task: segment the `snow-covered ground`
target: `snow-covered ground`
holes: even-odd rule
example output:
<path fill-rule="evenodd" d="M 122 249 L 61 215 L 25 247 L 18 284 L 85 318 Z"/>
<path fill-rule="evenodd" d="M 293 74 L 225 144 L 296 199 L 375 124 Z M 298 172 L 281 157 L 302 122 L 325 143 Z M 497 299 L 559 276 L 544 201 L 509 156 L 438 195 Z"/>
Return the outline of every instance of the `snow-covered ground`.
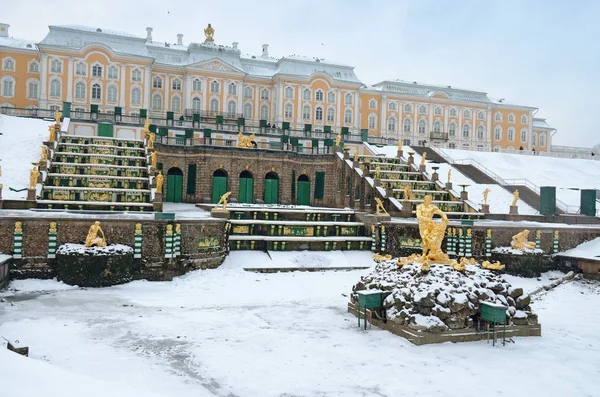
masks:
<path fill-rule="evenodd" d="M 231 251 L 222 266 L 224 268 L 235 268 L 239 267 L 239 263 L 246 263 L 245 268 L 251 268 L 255 269 L 264 268 L 322 268 L 326 269 L 331 268 L 369 267 L 376 265 L 372 258 L 372 254 L 368 251 L 335 251 L 270 251 L 266 252 L 260 251 Z"/>
<path fill-rule="evenodd" d="M 20 281 L 10 285 L 25 290 L 45 289 L 55 291 L 41 294 L 9 292 L 2 294 L 8 302 L 0 302 L 0 335 L 31 347 L 29 360 L 0 353 L 2 392 L 9 396 L 58 395 L 69 397 L 108 391 L 106 395 L 149 396 L 306 396 L 473 396 L 596 396 L 599 388 L 597 363 L 600 352 L 600 286 L 583 281 L 569 283 L 547 293 L 533 304 L 543 326 L 543 337 L 519 338 L 503 347 L 480 342 L 418 346 L 380 329 L 358 330 L 356 318 L 346 312 L 351 286 L 370 270 L 260 274 L 244 272 L 240 268 L 248 264 L 241 260 L 215 270 L 197 271 L 168 282 L 138 282 L 102 289 L 69 289 L 54 282 Z M 528 280 L 531 289 L 544 281 Z M 514 278 L 510 282 L 517 287 L 522 279 Z M 83 384 L 91 390 L 80 392 Z"/>
<path fill-rule="evenodd" d="M 562 256 L 600 260 L 600 237 L 581 244 L 573 249 L 565 251 L 560 254 Z"/>
<path fill-rule="evenodd" d="M 10 188 L 18 190 L 25 189 L 29 186 L 29 174 L 33 166 L 32 163 L 37 162 L 40 160 L 42 142 L 47 139 L 49 135 L 48 128 L 53 122 L 30 118 L 10 116 L 0 114 L 0 166 L 2 170 L 0 177 L 0 183 L 4 185 L 2 195 L 3 199 L 26 199 L 27 191 L 15 192 L 11 191 Z"/>

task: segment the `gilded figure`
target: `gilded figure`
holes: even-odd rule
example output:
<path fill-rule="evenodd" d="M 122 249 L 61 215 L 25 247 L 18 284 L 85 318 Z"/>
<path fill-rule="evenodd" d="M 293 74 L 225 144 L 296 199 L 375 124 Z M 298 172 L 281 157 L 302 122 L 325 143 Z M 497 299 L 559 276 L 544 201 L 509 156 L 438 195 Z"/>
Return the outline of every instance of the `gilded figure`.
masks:
<path fill-rule="evenodd" d="M 359 159 L 358 150 L 356 150 L 355 149 L 353 158 L 354 162 L 358 162 Z"/>
<path fill-rule="evenodd" d="M 338 146 L 340 146 L 341 138 L 341 134 L 339 134 L 336 136 L 335 145 L 336 146 L 340 147 Z"/>
<path fill-rule="evenodd" d="M 528 241 L 529 234 L 529 230 L 526 229 L 512 237 L 511 246 L 513 249 L 522 250 L 527 249 L 531 250 L 535 249 L 535 242 Z"/>
<path fill-rule="evenodd" d="M 175 229 L 175 233 L 177 234 L 181 234 L 181 226 L 180 224 L 176 224 Z"/>
<path fill-rule="evenodd" d="M 48 129 L 49 129 L 49 137 L 48 141 L 50 142 L 54 142 L 56 139 L 56 132 L 55 127 L 54 125 L 50 125 Z"/>
<path fill-rule="evenodd" d="M 96 221 L 93 225 L 90 226 L 85 242 L 85 247 L 94 247 L 92 246 L 101 247 L 106 247 L 106 242 L 104 233 L 100 225 L 100 221 Z"/>
<path fill-rule="evenodd" d="M 513 200 L 511 204 L 511 206 L 516 206 L 519 199 L 519 194 L 518 190 L 515 190 L 513 193 Z"/>
<path fill-rule="evenodd" d="M 173 225 L 170 224 L 166 226 L 166 231 L 167 235 L 172 235 L 173 233 Z"/>
<path fill-rule="evenodd" d="M 376 215 L 389 215 L 389 214 L 385 209 L 381 199 L 377 197 L 374 198 L 374 199 L 376 203 Z"/>
<path fill-rule="evenodd" d="M 135 226 L 135 234 L 137 235 L 141 235 L 142 233 L 142 225 L 141 223 L 137 223 Z"/>
<path fill-rule="evenodd" d="M 488 189 L 487 187 L 483 192 L 483 204 L 487 204 L 488 195 L 490 191 L 489 187 Z"/>
<path fill-rule="evenodd" d="M 147 142 L 147 148 L 150 149 L 154 149 L 155 138 L 155 134 L 151 132 L 150 133 Z"/>
<path fill-rule="evenodd" d="M 427 156 L 427 152 L 423 152 L 422 156 L 421 157 L 420 165 L 425 165 L 426 158 Z"/>
<path fill-rule="evenodd" d="M 57 233 L 57 223 L 55 222 L 50 222 L 49 228 L 49 232 L 52 233 Z"/>
<path fill-rule="evenodd" d="M 375 170 L 375 179 L 380 179 L 381 170 L 380 166 L 377 166 Z"/>
<path fill-rule="evenodd" d="M 55 109 L 55 124 L 59 125 L 61 123 L 62 113 L 62 112 L 57 109 L 56 111 Z"/>
<path fill-rule="evenodd" d="M 151 163 L 151 167 L 156 168 L 157 166 L 157 152 L 155 151 L 153 151 L 150 156 Z"/>
<path fill-rule="evenodd" d="M 40 172 L 38 171 L 37 167 L 33 167 L 31 171 L 30 172 L 29 189 L 35 189 L 37 185 L 39 176 L 40 176 Z"/>
<path fill-rule="evenodd" d="M 425 195 L 423 203 L 417 206 L 416 215 L 419 222 L 419 231 L 422 241 L 422 255 L 423 259 L 438 260 L 448 260 L 447 255 L 442 252 L 441 245 L 445 234 L 445 230 L 449 222 L 445 213 L 440 210 L 437 206 L 431 204 L 432 199 L 432 195 Z M 436 213 L 442 218 L 442 222 L 437 222 L 432 219 Z"/>
<path fill-rule="evenodd" d="M 15 221 L 15 226 L 14 233 L 19 234 L 21 234 L 23 232 L 22 227 L 22 223 L 21 221 L 17 221 L 16 223 Z"/>
<path fill-rule="evenodd" d="M 215 33 L 214 27 L 213 29 L 210 23 L 209 23 L 207 27 L 204 29 L 205 37 L 205 43 L 210 43 L 214 42 L 214 31 Z"/>
<path fill-rule="evenodd" d="M 220 205 L 222 205 L 222 210 L 227 210 L 228 199 L 232 192 L 230 191 L 222 195 L 219 201 L 215 206 L 215 210 Z"/>
<path fill-rule="evenodd" d="M 49 154 L 49 150 L 47 146 L 43 145 L 41 147 L 42 150 L 40 159 L 40 163 L 43 163 L 47 161 L 48 159 Z"/>

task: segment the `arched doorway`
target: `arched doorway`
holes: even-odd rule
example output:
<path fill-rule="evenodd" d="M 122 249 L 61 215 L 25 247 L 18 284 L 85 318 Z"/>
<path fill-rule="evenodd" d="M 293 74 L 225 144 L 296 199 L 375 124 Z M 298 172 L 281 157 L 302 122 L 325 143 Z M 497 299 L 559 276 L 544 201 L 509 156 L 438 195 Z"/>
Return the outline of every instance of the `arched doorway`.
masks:
<path fill-rule="evenodd" d="M 245 170 L 240 173 L 239 180 L 239 192 L 238 203 L 253 203 L 253 185 L 254 181 L 252 173 L 246 170 Z"/>
<path fill-rule="evenodd" d="M 264 190 L 264 204 L 278 204 L 279 179 L 278 174 L 274 172 L 270 172 L 266 174 L 264 184 L 265 185 Z"/>
<path fill-rule="evenodd" d="M 298 205 L 310 205 L 310 181 L 307 175 L 303 174 L 298 177 L 297 202 Z"/>
<path fill-rule="evenodd" d="M 222 169 L 218 169 L 213 172 L 212 179 L 212 191 L 211 200 L 214 205 L 220 200 L 221 196 L 227 192 L 227 179 L 228 175 L 226 171 Z"/>
<path fill-rule="evenodd" d="M 166 202 L 173 202 L 177 203 L 181 202 L 182 197 L 183 183 L 183 173 L 181 169 L 176 167 L 172 167 L 174 168 L 170 168 L 167 174 L 167 187 Z"/>

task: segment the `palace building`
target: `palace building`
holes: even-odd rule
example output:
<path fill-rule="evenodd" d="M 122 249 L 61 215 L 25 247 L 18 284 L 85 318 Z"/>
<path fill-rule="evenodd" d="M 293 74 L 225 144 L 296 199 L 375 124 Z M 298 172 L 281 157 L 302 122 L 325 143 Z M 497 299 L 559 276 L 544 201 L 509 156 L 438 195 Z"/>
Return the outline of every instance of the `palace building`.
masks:
<path fill-rule="evenodd" d="M 397 80 L 380 82 L 369 86 L 360 81 L 351 66 L 293 55 L 277 59 L 269 55 L 269 45 L 263 45 L 261 55 L 244 55 L 235 41 L 230 47 L 214 42 L 214 28 L 206 27 L 204 41 L 185 44 L 180 33 L 175 43 L 160 42 L 153 40 L 153 29 L 148 27 L 145 38 L 126 33 L 81 26 L 50 26 L 47 36 L 39 42 L 10 38 L 8 24 L 0 24 L 0 107 L 31 109 L 59 109 L 66 102 L 71 104 L 71 110 L 83 112 L 93 108 L 102 113 L 113 113 L 118 107 L 123 115 L 136 116 L 142 114 L 159 117 L 168 112 L 175 114 L 175 118 L 200 113 L 266 121 L 270 125 L 287 125 L 292 129 L 301 129 L 310 123 L 312 131 L 339 133 L 344 130 L 353 135 L 401 140 L 405 145 L 432 145 L 440 147 L 486 151 L 512 150 L 549 151 L 553 129 L 544 119 L 533 118 L 538 108 L 507 103 L 502 99 L 496 101 L 483 92 Z"/>

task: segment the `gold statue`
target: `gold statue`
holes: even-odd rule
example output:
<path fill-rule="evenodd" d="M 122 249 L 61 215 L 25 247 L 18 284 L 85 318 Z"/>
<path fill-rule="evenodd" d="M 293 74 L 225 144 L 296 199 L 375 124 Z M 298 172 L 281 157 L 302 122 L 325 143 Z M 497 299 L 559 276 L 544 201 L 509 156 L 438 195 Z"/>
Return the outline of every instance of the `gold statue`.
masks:
<path fill-rule="evenodd" d="M 56 111 L 55 109 L 55 124 L 60 125 L 62 116 L 62 112 L 57 109 Z"/>
<path fill-rule="evenodd" d="M 483 204 L 487 204 L 487 201 L 488 195 L 490 191 L 489 187 L 488 189 L 487 187 L 483 192 Z"/>
<path fill-rule="evenodd" d="M 47 146 L 43 145 L 41 146 L 42 150 L 42 151 L 40 159 L 40 163 L 43 163 L 47 161 L 48 160 L 49 150 Z"/>
<path fill-rule="evenodd" d="M 215 208 L 219 208 L 218 207 L 221 203 L 223 207 L 222 210 L 227 210 L 228 199 L 232 192 L 230 191 L 222 195 L 219 201 L 215 206 Z"/>
<path fill-rule="evenodd" d="M 54 142 L 56 138 L 56 130 L 54 125 L 50 125 L 49 128 L 49 137 L 48 141 L 50 142 Z"/>
<path fill-rule="evenodd" d="M 176 224 L 175 229 L 175 233 L 177 234 L 181 234 L 181 226 L 180 224 Z"/>
<path fill-rule="evenodd" d="M 376 215 L 389 215 L 389 214 L 385 209 L 383 204 L 380 198 L 376 197 L 374 199 L 376 203 Z"/>
<path fill-rule="evenodd" d="M 214 38 L 213 38 L 215 30 L 212 27 L 210 23 L 209 23 L 207 27 L 207 28 L 204 29 L 205 37 L 205 43 L 210 43 L 214 42 Z"/>
<path fill-rule="evenodd" d="M 392 259 L 392 256 L 389 254 L 383 255 L 379 253 L 373 256 L 373 260 L 376 262 L 380 262 Z"/>
<path fill-rule="evenodd" d="M 527 229 L 517 234 L 512 237 L 511 246 L 513 249 L 522 250 L 527 249 L 531 250 L 535 249 L 535 242 L 528 241 L 529 231 Z"/>
<path fill-rule="evenodd" d="M 339 134 L 336 136 L 335 145 L 336 146 L 340 147 L 338 146 L 340 146 L 341 138 L 341 134 Z"/>
<path fill-rule="evenodd" d="M 488 238 L 491 238 L 492 236 L 492 231 L 493 230 L 489 229 L 487 230 L 487 234 L 486 234 Z"/>
<path fill-rule="evenodd" d="M 404 193 L 403 199 L 407 201 L 411 199 L 412 197 L 412 189 L 410 185 L 408 184 L 407 184 L 403 186 L 404 190 L 403 195 Z"/>
<path fill-rule="evenodd" d="M 515 190 L 513 193 L 513 200 L 511 206 L 516 206 L 517 202 L 519 199 L 519 194 L 518 190 Z"/>
<path fill-rule="evenodd" d="M 153 151 L 150 156 L 150 159 L 151 167 L 156 168 L 157 166 L 157 152 L 155 151 Z"/>
<path fill-rule="evenodd" d="M 142 233 L 142 224 L 138 223 L 135 226 L 135 234 L 137 235 L 141 235 Z"/>
<path fill-rule="evenodd" d="M 423 152 L 421 159 L 420 165 L 425 165 L 426 158 L 427 156 L 427 152 Z"/>
<path fill-rule="evenodd" d="M 35 189 L 37 185 L 39 176 L 40 176 L 40 172 L 38 171 L 37 167 L 34 166 L 30 172 L 29 189 Z"/>
<path fill-rule="evenodd" d="M 450 262 L 450 266 L 455 270 L 462 272 L 466 270 L 466 264 L 462 259 L 465 259 L 463 258 L 462 257 L 460 263 L 455 260 L 453 260 Z"/>
<path fill-rule="evenodd" d="M 482 268 L 489 270 L 501 271 L 502 270 L 506 267 L 503 265 L 498 261 L 491 263 L 488 261 L 483 261 L 482 264 Z"/>
<path fill-rule="evenodd" d="M 451 175 L 452 169 L 449 169 L 448 171 L 447 178 L 447 182 L 448 184 L 451 183 Z"/>
<path fill-rule="evenodd" d="M 243 148 L 254 148 L 253 140 L 254 141 L 256 140 L 255 136 L 253 133 L 246 138 L 242 133 L 241 130 L 238 134 L 238 147 Z"/>
<path fill-rule="evenodd" d="M 558 239 L 559 237 L 559 233 L 558 231 L 554 231 L 553 235 L 554 237 L 554 239 Z"/>
<path fill-rule="evenodd" d="M 398 150 L 402 150 L 403 147 L 402 142 L 401 140 L 398 140 L 397 147 L 398 145 Z"/>
<path fill-rule="evenodd" d="M 380 176 L 381 170 L 380 166 L 377 166 L 375 170 L 375 179 L 380 179 Z"/>
<path fill-rule="evenodd" d="M 106 247 L 106 242 L 104 233 L 100 226 L 100 222 L 96 221 L 93 225 L 90 226 L 85 242 L 85 247 L 90 247 L 94 246 L 99 247 Z"/>
<path fill-rule="evenodd" d="M 449 222 L 445 213 L 440 210 L 437 206 L 431 204 L 432 199 L 432 195 L 425 195 L 423 203 L 417 206 L 416 215 L 419 222 L 419 231 L 422 241 L 422 258 L 435 261 L 439 260 L 444 261 L 448 261 L 448 256 L 442 252 L 441 245 L 445 234 L 445 230 Z M 441 215 L 442 222 L 437 222 L 432 219 L 435 214 Z"/>
<path fill-rule="evenodd" d="M 49 229 L 49 233 L 57 233 L 57 223 L 55 222 L 50 222 Z"/>
<path fill-rule="evenodd" d="M 16 223 L 15 221 L 15 228 L 14 233 L 19 234 L 21 234 L 23 232 L 22 227 L 22 223 L 21 221 L 17 221 Z"/>
<path fill-rule="evenodd" d="M 353 158 L 354 162 L 358 162 L 359 159 L 358 150 L 356 150 L 355 149 Z"/>
<path fill-rule="evenodd" d="M 154 149 L 155 135 L 154 133 L 150 132 L 147 142 L 147 148 L 150 149 Z"/>
<path fill-rule="evenodd" d="M 168 235 L 172 235 L 173 233 L 173 225 L 170 224 L 166 226 L 166 232 Z"/>
<path fill-rule="evenodd" d="M 151 120 L 148 116 L 145 121 L 145 123 L 143 129 L 146 134 L 150 132 L 149 130 L 151 122 Z"/>
<path fill-rule="evenodd" d="M 163 191 L 164 175 L 163 177 L 162 172 L 158 172 L 160 173 L 155 177 L 156 181 L 156 193 L 162 193 Z"/>

